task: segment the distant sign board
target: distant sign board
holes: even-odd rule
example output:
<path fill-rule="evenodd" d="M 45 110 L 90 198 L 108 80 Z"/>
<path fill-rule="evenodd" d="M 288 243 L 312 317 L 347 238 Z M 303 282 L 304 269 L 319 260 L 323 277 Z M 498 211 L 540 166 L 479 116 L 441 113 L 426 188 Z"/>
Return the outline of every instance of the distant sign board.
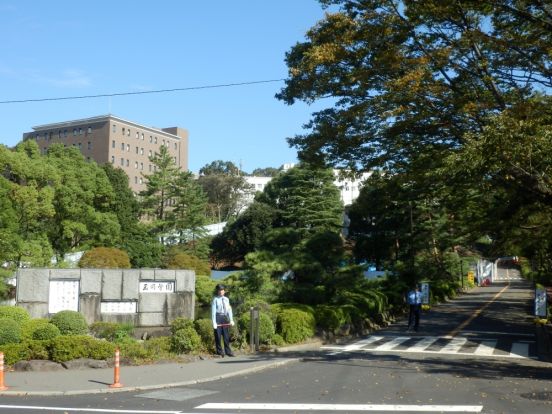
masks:
<path fill-rule="evenodd" d="M 543 317 L 547 317 L 547 299 L 546 290 L 544 289 L 535 289 L 535 300 L 534 304 L 535 312 L 535 316 Z"/>
<path fill-rule="evenodd" d="M 425 282 L 423 283 L 421 283 L 421 289 L 422 300 L 422 304 L 429 304 L 430 302 L 429 287 L 429 283 Z"/>
<path fill-rule="evenodd" d="M 100 303 L 100 309 L 101 313 L 110 314 L 132 314 L 137 313 L 137 301 L 106 301 Z"/>
<path fill-rule="evenodd" d="M 78 311 L 79 297 L 79 280 L 51 280 L 49 283 L 49 294 L 48 313 L 53 314 L 63 310 L 67 310 Z"/>
<path fill-rule="evenodd" d="M 165 281 L 161 282 L 157 281 L 153 281 L 149 282 L 140 282 L 139 287 L 139 293 L 171 293 L 175 292 L 175 285 L 174 281 Z"/>

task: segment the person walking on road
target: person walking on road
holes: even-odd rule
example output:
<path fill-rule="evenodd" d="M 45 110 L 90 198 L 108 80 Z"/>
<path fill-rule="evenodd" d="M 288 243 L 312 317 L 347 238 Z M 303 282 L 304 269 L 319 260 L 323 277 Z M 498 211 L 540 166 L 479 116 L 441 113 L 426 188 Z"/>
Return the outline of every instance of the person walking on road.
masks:
<path fill-rule="evenodd" d="M 407 302 L 409 306 L 409 314 L 408 327 L 407 331 L 411 331 L 413 329 L 417 332 L 419 328 L 419 324 L 421 309 L 422 299 L 422 295 L 418 284 L 416 284 L 412 290 L 407 293 Z"/>
<path fill-rule="evenodd" d="M 230 346 L 230 342 L 229 327 L 234 325 L 233 315 L 229 300 L 225 295 L 225 286 L 221 284 L 216 284 L 216 294 L 212 301 L 212 320 L 214 331 L 216 353 L 222 357 L 226 355 L 230 357 L 234 356 Z M 224 346 L 224 352 L 221 344 L 221 338 Z"/>

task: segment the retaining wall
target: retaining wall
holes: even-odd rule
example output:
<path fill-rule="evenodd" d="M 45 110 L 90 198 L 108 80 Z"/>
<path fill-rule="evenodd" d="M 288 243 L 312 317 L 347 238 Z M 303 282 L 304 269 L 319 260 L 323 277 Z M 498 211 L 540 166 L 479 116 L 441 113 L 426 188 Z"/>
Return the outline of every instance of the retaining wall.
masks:
<path fill-rule="evenodd" d="M 33 268 L 17 270 L 16 304 L 28 310 L 32 318 L 44 318 L 65 309 L 78 311 L 83 314 L 89 324 L 98 321 L 115 322 L 128 322 L 137 327 L 168 326 L 172 320 L 179 316 L 194 319 L 195 283 L 195 272 L 191 270 L 141 269 L 56 269 Z"/>

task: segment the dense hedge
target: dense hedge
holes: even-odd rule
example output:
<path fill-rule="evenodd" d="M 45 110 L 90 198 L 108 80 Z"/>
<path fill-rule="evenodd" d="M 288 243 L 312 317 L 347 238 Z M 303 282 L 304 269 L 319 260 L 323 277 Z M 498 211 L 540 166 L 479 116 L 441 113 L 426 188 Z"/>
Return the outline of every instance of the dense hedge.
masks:
<path fill-rule="evenodd" d="M 213 352 L 215 351 L 214 342 L 214 332 L 211 319 L 205 318 L 201 318 L 203 319 L 198 319 L 194 321 L 194 327 L 196 331 L 200 337 L 202 342 L 202 348 L 207 351 Z"/>
<path fill-rule="evenodd" d="M 131 268 L 130 260 L 128 254 L 124 251 L 116 248 L 108 247 L 96 247 L 84 253 L 78 264 L 80 268 L 124 268 L 126 269 Z"/>
<path fill-rule="evenodd" d="M 81 335 L 74 335 L 72 336 L 60 336 L 52 340 L 51 340 L 49 349 L 51 359 L 56 362 L 62 362 L 74 359 L 82 358 L 103 359 L 107 359 L 113 357 L 115 348 L 115 345 L 111 342 L 95 339 L 89 336 Z"/>
<path fill-rule="evenodd" d="M 15 320 L 4 317 L 4 318 L 0 319 L 0 345 L 8 344 L 13 343 L 18 343 L 20 340 L 20 330 L 21 332 L 20 325 Z"/>
<path fill-rule="evenodd" d="M 32 335 L 32 340 L 50 340 L 55 338 L 61 335 L 59 328 L 53 324 L 50 323 L 37 327 L 34 331 Z"/>
<path fill-rule="evenodd" d="M 21 326 L 21 341 L 32 339 L 34 333 L 37 328 L 50 324 L 49 319 L 43 318 L 37 318 L 33 319 L 30 319 L 23 322 Z"/>
<path fill-rule="evenodd" d="M 52 316 L 50 322 L 58 327 L 62 335 L 83 335 L 88 333 L 88 325 L 83 315 L 78 312 L 69 310 L 64 310 L 59 312 Z"/>
<path fill-rule="evenodd" d="M 265 344 L 272 344 L 272 339 L 275 333 L 275 326 L 270 316 L 266 313 L 260 312 L 259 315 L 259 342 Z M 249 342 L 250 340 L 251 318 L 250 312 L 246 312 L 242 314 L 238 320 L 238 325 L 240 332 L 246 334 Z"/>
<path fill-rule="evenodd" d="M 97 338 L 104 339 L 111 341 L 117 341 L 122 339 L 128 337 L 132 336 L 134 329 L 133 325 L 129 324 L 122 323 L 108 322 L 98 321 L 100 322 L 95 322 L 89 326 L 90 333 Z"/>
<path fill-rule="evenodd" d="M 314 312 L 311 307 L 300 306 L 296 307 L 286 305 L 282 307 L 278 307 L 276 329 L 286 343 L 296 343 L 301 342 L 315 335 L 315 328 L 316 324 L 314 316 Z"/>
<path fill-rule="evenodd" d="M 30 316 L 27 310 L 23 308 L 15 306 L 1 305 L 0 308 L 0 319 L 6 318 L 11 319 L 18 323 L 21 326 L 25 321 L 30 320 Z"/>

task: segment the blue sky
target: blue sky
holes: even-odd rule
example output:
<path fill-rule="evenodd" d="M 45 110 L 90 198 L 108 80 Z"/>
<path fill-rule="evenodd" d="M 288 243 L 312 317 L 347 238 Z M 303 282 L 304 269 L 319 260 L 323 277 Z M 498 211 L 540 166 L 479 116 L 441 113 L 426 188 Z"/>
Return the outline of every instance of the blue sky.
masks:
<path fill-rule="evenodd" d="M 104 94 L 214 85 L 286 78 L 285 54 L 296 42 L 304 40 L 305 32 L 323 17 L 324 12 L 316 0 L 245 0 L 221 1 L 161 0 L 157 1 L 103 0 L 86 1 L 64 0 L 0 0 L 0 101 Z M 245 86 L 118 97 L 26 103 L 0 104 L 0 143 L 12 146 L 19 142 L 23 133 L 32 130 L 32 126 L 111 113 L 122 118 L 158 128 L 176 126 L 188 129 L 190 135 L 189 166 L 193 172 L 214 160 L 232 161 L 248 172 L 258 167 L 278 167 L 283 163 L 296 161 L 296 151 L 288 146 L 285 138 L 302 132 L 302 127 L 310 118 L 311 113 L 321 108 L 300 103 L 288 106 L 273 97 L 284 84 L 280 82 Z"/>

